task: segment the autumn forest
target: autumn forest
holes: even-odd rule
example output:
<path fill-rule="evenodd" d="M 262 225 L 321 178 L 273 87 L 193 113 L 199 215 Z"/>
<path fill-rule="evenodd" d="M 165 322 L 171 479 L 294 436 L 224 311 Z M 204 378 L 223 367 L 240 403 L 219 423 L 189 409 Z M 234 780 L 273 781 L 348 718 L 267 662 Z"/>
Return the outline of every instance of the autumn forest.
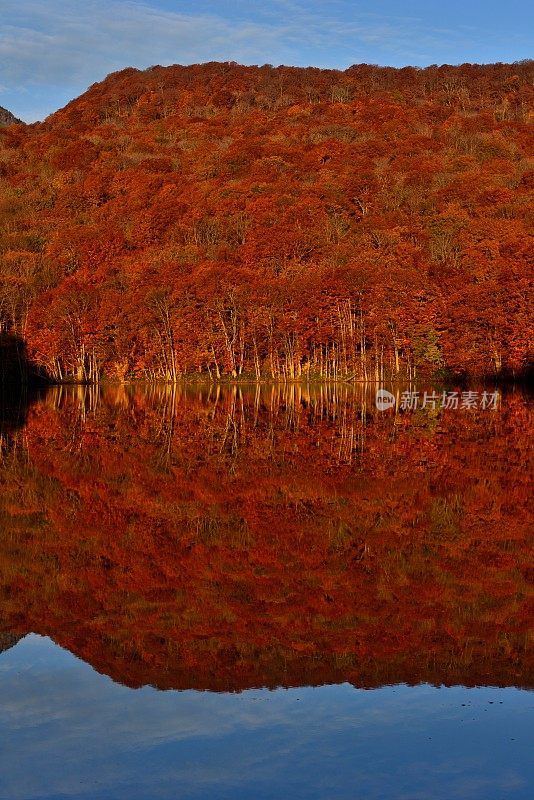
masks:
<path fill-rule="evenodd" d="M 0 724 L 4 769 L 0 771 L 0 800 L 147 800 L 279 800 L 531 799 L 534 677 L 533 396 L 534 60 L 474 65 L 462 60 L 483 58 L 521 58 L 520 39 L 489 31 L 493 9 L 453 17 L 461 4 L 412 3 L 417 19 L 391 4 L 297 2 L 168 4 L 165 0 L 25 3 L 18 0 L 0 22 L 0 52 L 14 51 L 0 90 L 0 167 Z M 346 66 L 356 58 L 405 64 L 411 34 L 422 64 L 450 56 L 458 66 L 392 67 L 361 63 L 342 69 L 239 64 L 217 57 L 273 61 L 287 47 L 290 62 Z M 146 66 L 178 57 L 190 66 Z M 476 21 L 482 45 L 466 40 Z M 446 19 L 458 42 L 443 42 Z"/>
<path fill-rule="evenodd" d="M 245 377 L 272 381 L 313 380 L 375 381 L 434 374 L 457 379 L 470 376 L 515 377 L 526 375 L 532 364 L 533 83 L 534 62 L 394 69 L 360 65 L 341 71 L 219 63 L 117 71 L 41 123 L 0 127 L 0 329 L 3 340 L 19 341 L 31 368 L 56 381 L 152 379 L 172 382 L 192 374 L 210 380 Z M 20 372 L 20 348 L 3 348 L 3 375 Z"/>

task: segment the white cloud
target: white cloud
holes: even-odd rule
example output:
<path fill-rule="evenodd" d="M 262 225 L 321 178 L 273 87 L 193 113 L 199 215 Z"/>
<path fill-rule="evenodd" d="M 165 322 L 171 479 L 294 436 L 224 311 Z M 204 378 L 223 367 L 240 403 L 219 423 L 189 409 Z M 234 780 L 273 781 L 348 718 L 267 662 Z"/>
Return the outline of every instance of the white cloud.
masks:
<path fill-rule="evenodd" d="M 395 65 L 432 63 L 441 60 L 458 61 L 457 55 L 470 53 L 474 39 L 471 30 L 458 24 L 453 31 L 431 24 L 428 19 L 381 13 L 379 5 L 373 13 L 364 13 L 361 9 L 370 5 L 333 0 L 327 4 L 318 0 L 252 0 L 238 7 L 231 1 L 183 0 L 178 12 L 164 0 L 85 0 L 2 0 L 2 13 L 0 17 L 0 74 L 3 87 L 2 99 L 19 117 L 33 119 L 56 108 L 111 72 L 130 66 L 143 68 L 156 64 L 191 63 L 231 60 L 246 64 L 281 63 L 299 66 L 346 67 L 353 63 L 369 62 Z"/>
<path fill-rule="evenodd" d="M 328 10 L 321 13 L 314 2 L 306 8 L 292 2 L 277 2 L 272 10 L 248 20 L 242 16 L 238 22 L 216 14 L 190 14 L 164 10 L 148 4 L 118 0 L 89 0 L 83 3 L 58 0 L 44 4 L 35 0 L 3 0 L 3 12 L 0 24 L 0 62 L 3 82 L 7 84 L 71 85 L 88 84 L 111 71 L 128 66 L 146 67 L 156 63 L 192 63 L 213 60 L 234 60 L 246 63 L 302 63 L 303 53 L 316 51 L 318 66 L 346 57 L 347 66 L 363 57 L 362 47 L 370 42 L 417 60 L 432 43 L 433 34 L 420 32 L 418 47 L 414 43 L 415 19 L 382 19 L 369 16 L 348 20 L 339 15 L 330 16 Z"/>
<path fill-rule="evenodd" d="M 132 65 L 142 67 L 158 63 L 187 63 L 218 59 L 251 61 L 259 51 L 281 50 L 279 42 L 283 29 L 247 22 L 236 25 L 214 15 L 190 15 L 159 10 L 150 6 L 127 2 L 94 0 L 84 4 L 60 2 L 45 4 L 23 0 L 19 3 L 8 0 L 4 4 L 3 20 L 0 24 L 0 62 L 3 82 L 8 84 L 69 84 L 90 83 L 113 70 Z"/>

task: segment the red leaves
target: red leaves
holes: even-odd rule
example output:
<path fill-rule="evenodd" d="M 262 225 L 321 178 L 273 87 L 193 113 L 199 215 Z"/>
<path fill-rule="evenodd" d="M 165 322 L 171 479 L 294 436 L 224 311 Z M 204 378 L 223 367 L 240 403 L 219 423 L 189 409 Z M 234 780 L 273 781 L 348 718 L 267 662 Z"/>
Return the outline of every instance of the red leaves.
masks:
<path fill-rule="evenodd" d="M 365 685 L 415 680 L 473 684 L 484 672 L 496 683 L 528 685 L 532 679 L 532 654 L 528 639 L 533 585 L 529 455 L 531 422 L 528 401 L 516 392 L 504 397 L 499 412 L 377 417 L 367 397 L 368 425 L 360 417 L 364 396 L 351 391 L 273 387 L 245 390 L 189 390 L 159 386 L 135 393 L 123 388 L 59 390 L 34 407 L 18 451 L 5 458 L 1 475 L 0 514 L 6 534 L 0 538 L 0 593 L 3 630 L 43 632 L 121 682 L 169 687 L 224 688 L 349 680 Z"/>
<path fill-rule="evenodd" d="M 243 372 L 257 376 L 296 376 L 304 366 L 319 377 L 339 375 L 338 356 L 347 345 L 332 310 L 348 302 L 363 312 L 358 350 L 342 356 L 346 365 L 364 350 L 368 375 L 381 359 L 387 374 L 411 369 L 432 370 L 445 356 L 446 366 L 456 372 L 515 371 L 524 369 L 530 356 L 524 330 L 529 295 L 532 174 L 525 170 L 533 136 L 526 109 L 532 97 L 531 63 L 398 70 L 360 65 L 344 72 L 215 64 L 115 72 L 40 125 L 0 131 L 0 314 L 21 330 L 26 321 L 30 348 L 48 363 L 67 355 L 55 349 L 69 320 L 59 310 L 71 276 L 91 295 L 92 330 L 98 342 L 98 369 L 104 374 L 164 375 L 167 361 L 180 363 L 180 371 L 213 374 L 216 360 L 231 373 L 233 362 L 212 319 L 225 288 L 244 298 L 240 314 Z M 148 301 L 154 286 L 167 289 L 175 302 L 165 333 L 176 352 L 158 342 Z M 429 360 L 425 345 L 438 332 L 440 354 Z M 22 263 L 27 281 L 17 291 L 13 277 Z M 42 322 L 42 303 L 51 304 L 55 316 Z M 393 346 L 389 325 L 394 323 L 401 348 Z M 489 337 L 486 323 L 493 315 L 495 323 Z M 416 300 L 422 291 L 429 301 Z"/>

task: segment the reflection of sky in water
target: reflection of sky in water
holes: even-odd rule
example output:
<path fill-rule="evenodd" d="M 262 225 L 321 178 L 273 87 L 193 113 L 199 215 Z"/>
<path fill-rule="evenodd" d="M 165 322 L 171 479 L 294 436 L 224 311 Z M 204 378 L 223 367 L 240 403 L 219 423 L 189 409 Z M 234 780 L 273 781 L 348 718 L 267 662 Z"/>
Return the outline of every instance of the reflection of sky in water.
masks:
<path fill-rule="evenodd" d="M 71 797 L 82 798 L 144 798 L 297 798 L 365 798 L 514 800 L 533 797 L 534 769 L 531 758 L 533 694 L 515 689 L 474 689 L 395 686 L 372 691 L 358 690 L 349 685 L 270 691 L 251 690 L 235 695 L 193 692 L 159 692 L 151 688 L 132 690 L 115 684 L 45 638 L 31 635 L 0 656 L 0 800 Z"/>

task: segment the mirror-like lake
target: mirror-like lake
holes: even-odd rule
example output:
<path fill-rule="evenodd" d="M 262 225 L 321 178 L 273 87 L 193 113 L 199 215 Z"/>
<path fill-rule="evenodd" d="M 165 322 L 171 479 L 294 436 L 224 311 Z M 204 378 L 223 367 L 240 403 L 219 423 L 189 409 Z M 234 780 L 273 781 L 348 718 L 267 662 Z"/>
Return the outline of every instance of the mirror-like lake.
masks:
<path fill-rule="evenodd" d="M 324 386 L 59 388 L 37 397 L 3 397 L 0 413 L 0 799 L 91 798 L 266 798 L 526 800 L 533 796 L 534 670 L 533 646 L 534 546 L 532 506 L 532 415 L 526 394 L 481 387 L 468 391 L 405 387 L 392 391 L 391 409 L 378 410 L 374 387 Z"/>

